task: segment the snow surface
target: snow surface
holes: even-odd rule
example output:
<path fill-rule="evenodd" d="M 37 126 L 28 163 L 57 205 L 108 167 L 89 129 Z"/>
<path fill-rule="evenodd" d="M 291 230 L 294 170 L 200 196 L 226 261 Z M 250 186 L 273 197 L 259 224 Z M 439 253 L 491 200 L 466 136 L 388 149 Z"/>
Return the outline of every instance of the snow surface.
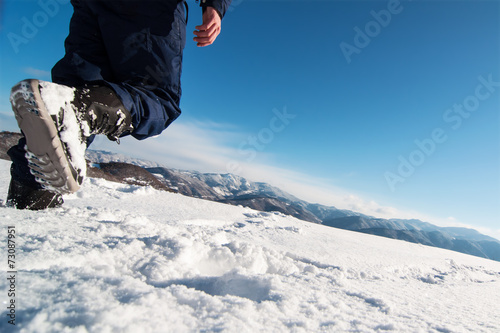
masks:
<path fill-rule="evenodd" d="M 403 332 L 500 332 L 500 263 L 445 250 L 312 224 L 276 213 L 265 213 L 141 187 L 108 182 L 100 179 L 86 178 L 81 191 L 66 197 L 64 208 L 35 212 L 0 207 L 3 267 L 0 277 L 0 295 L 3 305 L 0 315 L 0 332 L 11 332 L 13 327 L 7 323 L 6 310 L 7 299 L 6 258 L 7 226 L 14 225 L 17 235 L 16 328 L 23 332 L 344 332 L 398 331 Z M 9 162 L 0 161 L 0 192 L 6 194 L 9 178 Z"/>

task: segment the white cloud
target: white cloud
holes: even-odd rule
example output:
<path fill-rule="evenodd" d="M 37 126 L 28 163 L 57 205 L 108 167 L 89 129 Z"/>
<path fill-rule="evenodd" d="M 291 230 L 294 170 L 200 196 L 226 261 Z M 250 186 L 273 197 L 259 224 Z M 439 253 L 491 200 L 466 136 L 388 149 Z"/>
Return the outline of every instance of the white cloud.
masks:
<path fill-rule="evenodd" d="M 245 149 L 238 148 L 250 136 L 234 125 L 195 121 L 175 123 L 160 136 L 141 141 L 130 138 L 124 138 L 121 145 L 110 142 L 104 137 L 95 141 L 91 148 L 111 151 L 149 160 L 177 169 L 196 170 L 202 172 L 227 173 L 234 173 L 253 181 L 267 182 L 282 189 L 301 199 L 314 203 L 334 206 L 340 209 L 346 209 L 372 216 L 384 218 L 418 219 L 441 226 L 467 226 L 453 217 L 441 218 L 406 209 L 400 209 L 382 204 L 358 194 L 353 191 L 335 186 L 330 179 L 313 176 L 285 167 L 273 165 L 274 157 L 270 154 L 256 150 L 250 152 L 251 147 L 245 144 Z M 484 228 L 480 228 L 484 233 L 500 239 L 500 231 Z"/>
<path fill-rule="evenodd" d="M 19 131 L 19 129 L 13 113 L 0 112 L 0 131 Z"/>
<path fill-rule="evenodd" d="M 328 179 L 309 175 L 287 168 L 273 165 L 274 157 L 270 154 L 261 152 L 249 145 L 239 148 L 242 142 L 245 142 L 250 134 L 241 132 L 236 126 L 225 124 L 195 122 L 179 123 L 173 125 L 160 136 L 141 141 L 126 137 L 119 146 L 101 138 L 92 145 L 92 149 L 100 149 L 118 152 L 154 161 L 170 167 L 181 169 L 196 170 L 203 172 L 234 173 L 254 181 L 260 181 L 269 183 L 307 201 L 355 211 L 370 215 L 387 218 L 406 215 L 392 207 L 385 207 L 372 200 L 366 200 L 348 190 L 337 187 Z"/>
<path fill-rule="evenodd" d="M 51 75 L 50 71 L 38 69 L 30 67 L 27 67 L 22 70 L 25 72 L 25 73 L 35 78 L 42 79 L 50 79 Z"/>
<path fill-rule="evenodd" d="M 173 124 L 163 133 L 159 136 L 140 141 L 128 137 L 123 139 L 120 146 L 110 143 L 104 138 L 92 145 L 92 149 L 103 149 L 125 153 L 138 157 L 152 160 L 174 168 L 199 170 L 205 172 L 217 172 L 224 173 L 229 172 L 226 165 L 231 161 L 236 161 L 242 165 L 247 164 L 244 159 L 245 155 L 239 151 L 238 146 L 247 136 L 234 126 L 216 123 L 188 122 L 179 122 Z M 259 158 L 265 158 L 266 153 L 259 153 Z"/>

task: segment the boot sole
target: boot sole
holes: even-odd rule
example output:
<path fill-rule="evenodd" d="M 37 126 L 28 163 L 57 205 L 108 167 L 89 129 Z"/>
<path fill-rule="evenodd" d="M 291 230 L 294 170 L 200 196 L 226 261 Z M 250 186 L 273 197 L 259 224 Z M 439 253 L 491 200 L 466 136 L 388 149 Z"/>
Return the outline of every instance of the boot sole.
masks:
<path fill-rule="evenodd" d="M 49 113 L 41 96 L 39 86 L 39 80 L 24 80 L 13 87 L 11 93 L 11 104 L 18 124 L 26 139 L 26 156 L 32 173 L 43 188 L 61 194 L 67 194 L 75 192 L 81 187 L 77 180 L 78 175 L 72 166 L 69 160 L 63 144 L 60 139 L 58 131 L 52 117 Z"/>

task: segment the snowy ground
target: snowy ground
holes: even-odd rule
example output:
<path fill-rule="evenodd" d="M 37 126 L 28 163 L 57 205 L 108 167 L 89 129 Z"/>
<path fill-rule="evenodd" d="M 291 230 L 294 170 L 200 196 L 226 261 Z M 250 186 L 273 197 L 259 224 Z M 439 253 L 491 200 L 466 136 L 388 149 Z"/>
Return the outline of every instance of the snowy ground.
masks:
<path fill-rule="evenodd" d="M 7 241 L 7 226 L 16 226 L 16 328 L 23 332 L 259 332 L 346 332 L 398 331 L 404 332 L 500 332 L 500 263 L 444 250 L 311 224 L 278 214 L 256 212 L 248 209 L 209 202 L 151 189 L 112 183 L 96 179 L 87 179 L 81 191 L 67 198 L 64 208 L 39 212 L 18 211 L 10 208 L 0 208 L 2 270 L 0 274 L 0 300 L 4 303 L 0 312 L 0 332 L 10 332 L 13 327 L 8 322 Z M 9 163 L 0 160 L 0 193 L 7 193 Z"/>

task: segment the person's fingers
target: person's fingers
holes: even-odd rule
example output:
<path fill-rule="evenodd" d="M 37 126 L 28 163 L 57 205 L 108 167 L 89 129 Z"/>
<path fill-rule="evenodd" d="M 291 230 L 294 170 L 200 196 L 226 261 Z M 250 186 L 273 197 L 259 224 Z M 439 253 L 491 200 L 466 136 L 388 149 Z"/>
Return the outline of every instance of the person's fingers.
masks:
<path fill-rule="evenodd" d="M 197 46 L 207 46 L 213 44 L 217 37 L 220 33 L 221 29 L 221 20 L 219 15 L 213 7 L 208 7 L 203 14 L 203 23 L 200 25 L 195 27 L 194 35 L 197 36 L 192 39 L 197 42 Z"/>
<path fill-rule="evenodd" d="M 220 33 L 220 27 L 216 25 L 212 25 L 211 27 L 206 30 L 202 30 L 194 31 L 194 34 L 197 36 L 192 39 L 199 44 L 197 45 L 199 46 L 206 46 L 212 44 Z"/>
<path fill-rule="evenodd" d="M 201 25 L 195 27 L 196 30 L 200 31 L 204 31 L 210 29 L 213 25 L 217 25 L 217 22 L 215 20 L 211 20 L 208 22 L 204 23 Z"/>
<path fill-rule="evenodd" d="M 212 34 L 204 37 L 196 37 L 192 39 L 196 42 L 197 42 L 197 46 L 207 46 L 213 44 L 213 43 L 216 39 L 219 33 L 220 32 L 216 31 Z"/>
<path fill-rule="evenodd" d="M 209 37 L 213 35 L 215 33 L 217 33 L 218 27 L 214 25 L 209 28 L 210 29 L 204 30 L 200 30 L 194 31 L 194 34 L 198 37 Z"/>

